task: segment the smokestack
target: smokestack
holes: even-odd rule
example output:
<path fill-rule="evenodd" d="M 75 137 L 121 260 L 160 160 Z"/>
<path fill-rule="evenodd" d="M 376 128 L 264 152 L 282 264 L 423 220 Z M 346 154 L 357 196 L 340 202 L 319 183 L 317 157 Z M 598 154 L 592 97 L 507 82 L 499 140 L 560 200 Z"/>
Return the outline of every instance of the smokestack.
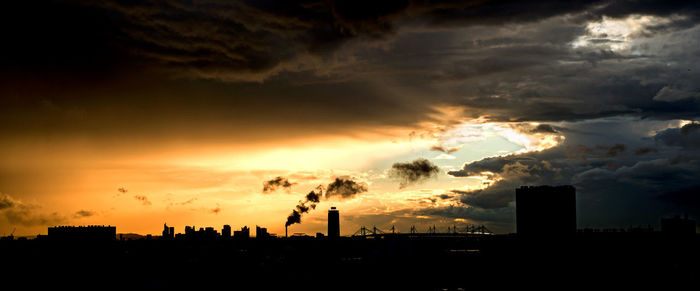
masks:
<path fill-rule="evenodd" d="M 287 231 L 288 225 L 285 225 L 285 237 L 288 237 L 288 232 Z"/>
<path fill-rule="evenodd" d="M 328 212 L 328 237 L 332 239 L 334 238 L 338 238 L 340 236 L 339 225 L 339 211 L 335 208 L 337 207 L 331 207 L 331 208 Z"/>

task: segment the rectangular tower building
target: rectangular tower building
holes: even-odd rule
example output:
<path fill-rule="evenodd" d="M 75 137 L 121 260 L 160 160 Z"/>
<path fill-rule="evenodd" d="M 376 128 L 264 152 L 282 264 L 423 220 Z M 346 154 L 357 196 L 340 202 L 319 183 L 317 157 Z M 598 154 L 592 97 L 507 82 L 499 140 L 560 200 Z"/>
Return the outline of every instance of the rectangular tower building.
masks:
<path fill-rule="evenodd" d="M 231 233 L 232 229 L 231 229 L 230 225 L 224 225 L 222 231 L 222 237 L 225 238 L 229 238 L 231 237 Z"/>
<path fill-rule="evenodd" d="M 337 207 L 331 207 L 331 208 L 328 212 L 328 237 L 332 238 L 336 238 L 340 236 L 339 223 L 339 211 L 335 208 Z"/>
<path fill-rule="evenodd" d="M 563 186 L 522 186 L 516 190 L 516 226 L 518 235 L 525 236 L 551 236 L 574 235 L 577 229 L 576 216 L 576 191 L 574 187 L 570 185 Z"/>

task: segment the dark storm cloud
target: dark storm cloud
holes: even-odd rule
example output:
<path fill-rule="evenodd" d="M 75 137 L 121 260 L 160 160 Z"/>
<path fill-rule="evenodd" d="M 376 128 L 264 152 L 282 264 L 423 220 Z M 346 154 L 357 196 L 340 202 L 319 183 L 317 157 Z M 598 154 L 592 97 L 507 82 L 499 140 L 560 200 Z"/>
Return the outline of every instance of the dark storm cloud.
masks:
<path fill-rule="evenodd" d="M 358 193 L 366 192 L 368 189 L 366 183 L 359 183 L 351 179 L 342 177 L 336 179 L 326 187 L 326 198 L 337 196 L 344 198 L 350 198 L 354 197 Z"/>
<path fill-rule="evenodd" d="M 164 66 L 204 78 L 234 78 L 250 74 L 271 74 L 282 64 L 304 54 L 323 56 L 337 49 L 351 39 L 377 39 L 392 34 L 400 23 L 418 23 L 441 26 L 499 25 L 509 23 L 533 22 L 559 15 L 584 13 L 591 20 L 604 15 L 623 17 L 632 14 L 668 15 L 672 14 L 695 15 L 699 5 L 693 3 L 645 1 L 587 1 L 567 2 L 546 0 L 533 2 L 511 1 L 286 1 L 211 1 L 192 2 L 172 1 L 142 1 L 132 2 L 110 1 L 43 1 L 43 6 L 19 2 L 8 4 L 5 10 L 3 27 L 20 27 L 22 30 L 6 30 L 9 42 L 5 49 L 3 63 L 25 68 L 29 63 L 47 70 L 82 70 L 90 73 L 101 67 L 103 72 L 126 66 L 138 67 L 144 61 L 152 67 Z"/>
<path fill-rule="evenodd" d="M 416 183 L 421 182 L 435 176 L 440 172 L 438 166 L 426 159 L 417 159 L 411 162 L 400 162 L 394 163 L 389 171 L 389 176 L 399 181 L 400 189 Z"/>
<path fill-rule="evenodd" d="M 532 133 L 558 133 L 558 131 L 552 126 L 548 124 L 539 124 L 534 128 L 529 131 Z"/>
<path fill-rule="evenodd" d="M 686 126 L 681 127 L 680 131 L 681 135 L 687 135 L 695 133 L 699 131 L 700 131 L 700 123 L 694 122 L 692 123 L 684 125 Z"/>
<path fill-rule="evenodd" d="M 668 129 L 656 135 L 655 138 L 660 141 L 667 145 L 674 146 L 679 146 L 685 148 L 700 149 L 700 123 L 691 123 L 686 125 L 679 129 L 673 129 L 675 128 Z"/>
<path fill-rule="evenodd" d="M 408 2 L 359 3 L 340 1 L 321 2 L 301 1 L 211 1 L 192 2 L 172 1 L 139 1 L 135 2 L 107 1 L 82 2 L 78 1 L 42 1 L 44 6 L 20 2 L 6 5 L 2 27 L 19 27 L 23 29 L 6 29 L 9 41 L 2 54 L 14 56 L 3 58 L 3 63 L 26 70 L 28 64 L 47 71 L 70 70 L 88 73 L 102 69 L 101 73 L 129 66 L 143 69 L 141 61 L 152 68 L 163 66 L 180 71 L 184 74 L 207 78 L 227 78 L 259 73 L 268 74 L 277 66 L 302 54 L 322 55 L 334 50 L 347 40 L 358 37 L 376 38 L 393 31 L 392 15 L 406 9 Z"/>
<path fill-rule="evenodd" d="M 452 190 L 459 196 L 462 203 L 478 209 L 499 209 L 503 210 L 514 207 L 515 188 L 525 185 L 574 185 L 577 190 L 577 203 L 579 218 L 579 227 L 590 226 L 606 226 L 623 227 L 636 224 L 657 224 L 660 217 L 687 212 L 694 217 L 700 216 L 697 194 L 692 192 L 700 186 L 697 178 L 700 174 L 700 149 L 693 147 L 678 147 L 677 137 L 682 136 L 680 127 L 659 131 L 654 138 L 643 138 L 636 133 L 630 133 L 634 127 L 642 129 L 653 127 L 654 121 L 638 121 L 632 125 L 620 120 L 603 122 L 599 125 L 585 122 L 569 125 L 568 134 L 565 144 L 543 151 L 489 158 L 465 164 L 461 170 L 447 173 L 457 177 L 470 176 L 487 171 L 492 172 L 501 179 L 484 189 L 471 191 Z M 610 140 L 615 138 L 623 140 L 638 148 L 650 148 L 654 145 L 655 151 L 647 151 L 642 155 L 621 155 L 623 147 L 618 144 L 607 146 L 592 146 L 602 140 Z M 591 143 L 578 146 L 589 150 L 581 152 L 584 157 L 573 156 L 568 152 L 577 146 L 566 143 L 587 140 Z M 611 132 L 598 132 L 597 127 L 610 128 Z M 635 142 L 624 135 L 638 136 Z M 682 153 L 683 159 L 672 159 Z M 669 146 L 663 143 L 670 140 Z"/>
<path fill-rule="evenodd" d="M 281 176 L 279 176 L 275 178 L 264 182 L 263 185 L 263 193 L 268 193 L 273 192 L 281 188 L 289 192 L 292 186 L 296 184 L 291 182 L 286 178 Z"/>
<path fill-rule="evenodd" d="M 596 148 L 602 149 L 606 151 L 606 156 L 611 157 L 613 157 L 621 154 L 626 151 L 626 145 L 622 144 L 616 144 L 614 145 L 609 147 L 603 146 L 599 146 Z"/>
<path fill-rule="evenodd" d="M 0 15 L 3 44 L 0 48 L 0 138 L 3 158 L 12 156 L 26 137 L 40 141 L 85 140 L 87 147 L 104 150 L 109 154 L 123 142 L 128 150 L 160 149 L 158 142 L 169 139 L 194 143 L 275 140 L 335 132 L 340 135 L 390 127 L 419 127 L 424 121 L 436 121 L 435 105 L 464 106 L 466 115 L 448 122 L 452 125 L 462 117 L 484 117 L 492 121 L 531 121 L 553 123 L 553 128 L 537 127 L 533 133 L 551 133 L 550 128 L 567 136 L 565 144 L 547 151 L 479 160 L 449 173 L 460 177 L 492 172 L 504 178 L 486 189 L 459 195 L 462 201 L 480 209 L 510 208 L 514 188 L 523 184 L 565 184 L 577 182 L 584 213 L 591 213 L 595 202 L 605 205 L 603 213 L 617 220 L 635 207 L 649 211 L 649 217 L 635 219 L 652 222 L 663 209 L 644 202 L 665 193 L 690 193 L 695 183 L 682 180 L 692 173 L 699 143 L 693 126 L 662 131 L 650 140 L 639 141 L 650 132 L 628 128 L 587 125 L 563 129 L 557 121 L 583 122 L 631 115 L 633 124 L 669 119 L 699 120 L 700 116 L 700 34 L 698 1 L 258 1 L 67 1 L 16 1 L 5 4 Z M 610 21 L 610 17 L 633 25 L 629 34 L 619 38 L 609 31 L 597 32 L 588 28 L 589 22 Z M 653 170 L 641 162 L 649 162 L 681 177 L 665 189 L 644 172 Z M 290 217 L 295 224 L 312 203 L 298 206 Z M 684 194 L 655 200 L 660 202 L 696 201 Z M 614 145 L 619 143 L 631 149 L 656 148 L 634 156 Z M 584 215 L 584 221 L 593 222 L 597 219 Z M 623 211 L 619 211 L 609 205 L 623 205 Z M 656 17 L 624 19 L 636 15 Z M 414 181 L 406 177 L 402 187 Z"/>
<path fill-rule="evenodd" d="M 3 11 L 2 75 L 0 89 L 0 131 L 7 136 L 79 135 L 95 139 L 117 136 L 202 140 L 235 130 L 242 141 L 319 133 L 342 124 L 348 130 L 386 126 L 414 126 L 422 121 L 432 121 L 433 105 L 466 106 L 468 117 L 484 116 L 497 121 L 547 121 L 578 120 L 623 115 L 633 115 L 656 119 L 697 118 L 700 111 L 699 89 L 693 80 L 699 79 L 697 5 L 690 1 L 589 1 L 579 2 L 543 1 L 530 2 L 516 1 L 211 1 L 188 2 L 176 1 L 43 1 L 41 5 L 18 2 L 8 3 Z M 591 46 L 572 47 L 571 43 L 588 34 L 585 22 L 602 20 L 602 16 L 623 17 L 637 14 L 667 17 L 667 21 L 650 23 L 635 36 L 634 52 L 612 50 L 605 46 L 617 41 L 610 36 L 592 35 Z M 261 130 L 251 132 L 244 124 L 257 124 Z M 237 81 L 265 81 L 264 85 Z"/>
<path fill-rule="evenodd" d="M 643 155 L 649 153 L 655 153 L 659 151 L 654 148 L 648 147 L 643 147 L 636 149 L 634 153 L 636 155 Z"/>

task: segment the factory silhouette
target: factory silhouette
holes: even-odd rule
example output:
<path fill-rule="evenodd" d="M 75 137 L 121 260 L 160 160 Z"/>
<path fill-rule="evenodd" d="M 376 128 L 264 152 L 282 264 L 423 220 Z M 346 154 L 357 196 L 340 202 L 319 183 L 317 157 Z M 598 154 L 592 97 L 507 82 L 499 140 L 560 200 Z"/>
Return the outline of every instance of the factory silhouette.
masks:
<path fill-rule="evenodd" d="M 229 224 L 218 230 L 212 227 L 184 226 L 184 233 L 176 233 L 175 228 L 164 223 L 161 236 L 130 237 L 117 234 L 115 226 L 63 226 L 49 227 L 47 235 L 31 240 L 17 240 L 11 236 L 0 239 L 0 254 L 6 266 L 12 266 L 9 278 L 40 276 L 44 279 L 31 282 L 37 287 L 94 287 L 105 282 L 119 282 L 111 287 L 146 289 L 192 289 L 217 288 L 265 290 L 292 289 L 317 290 L 356 290 L 360 289 L 401 290 L 462 290 L 492 286 L 506 279 L 522 286 L 558 286 L 562 288 L 607 282 L 623 284 L 628 287 L 654 283 L 677 284 L 694 281 L 700 257 L 695 221 L 681 216 L 660 219 L 660 232 L 651 227 L 623 229 L 576 229 L 576 189 L 572 186 L 524 186 L 516 189 L 516 234 L 494 234 L 484 225 L 448 226 L 446 231 L 438 231 L 437 226 L 429 227 L 427 232 L 420 232 L 413 226 L 409 232 L 399 232 L 394 228 L 383 230 L 376 227 L 362 227 L 349 236 L 341 236 L 340 210 L 332 207 L 328 210 L 327 231 L 314 236 L 298 233 L 279 236 L 269 233 L 265 227 L 256 226 L 254 238 L 246 225 L 235 231 Z"/>

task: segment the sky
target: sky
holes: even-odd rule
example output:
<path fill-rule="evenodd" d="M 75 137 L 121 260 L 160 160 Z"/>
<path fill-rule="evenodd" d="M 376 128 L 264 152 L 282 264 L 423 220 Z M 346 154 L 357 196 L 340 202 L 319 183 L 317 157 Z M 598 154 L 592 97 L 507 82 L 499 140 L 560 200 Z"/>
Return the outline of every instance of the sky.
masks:
<path fill-rule="evenodd" d="M 577 227 L 607 228 L 658 225 L 660 218 L 686 214 L 700 220 L 700 36 L 700 4 L 693 1 L 241 1 L 54 1 L 8 1 L 1 10 L 0 83 L 0 233 L 20 235 L 46 234 L 48 225 L 116 225 L 119 233 L 159 234 L 164 222 L 182 232 L 185 226 L 266 226 L 271 233 L 283 234 L 288 217 L 297 210 L 300 222 L 289 225 L 289 233 L 326 232 L 326 211 L 333 205 L 340 210 L 341 234 L 350 235 L 363 226 L 407 232 L 413 224 L 420 232 L 434 225 L 444 231 L 449 226 L 483 225 L 497 233 L 515 232 L 514 189 L 522 185 L 574 185 L 577 190 Z"/>

